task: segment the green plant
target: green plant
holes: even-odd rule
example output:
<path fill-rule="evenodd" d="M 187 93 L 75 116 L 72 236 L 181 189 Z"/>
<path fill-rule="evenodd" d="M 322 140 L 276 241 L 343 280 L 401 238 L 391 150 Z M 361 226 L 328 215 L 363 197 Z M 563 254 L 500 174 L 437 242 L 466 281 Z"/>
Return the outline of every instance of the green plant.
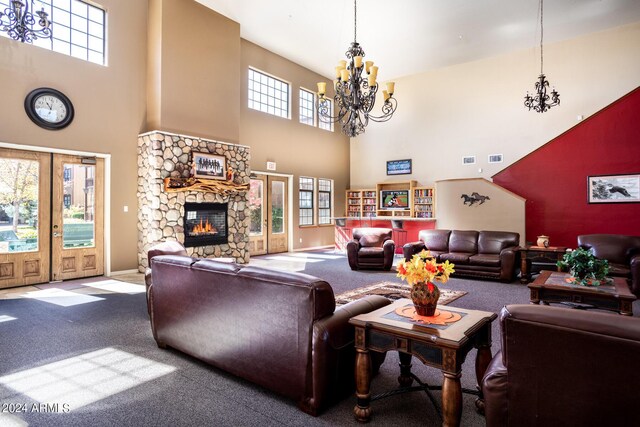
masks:
<path fill-rule="evenodd" d="M 598 286 L 603 279 L 605 278 L 609 271 L 609 265 L 607 260 L 596 258 L 591 251 L 582 248 L 578 248 L 570 252 L 565 253 L 562 260 L 557 262 L 557 266 L 563 269 L 568 269 L 570 273 L 575 279 L 575 284 Z"/>

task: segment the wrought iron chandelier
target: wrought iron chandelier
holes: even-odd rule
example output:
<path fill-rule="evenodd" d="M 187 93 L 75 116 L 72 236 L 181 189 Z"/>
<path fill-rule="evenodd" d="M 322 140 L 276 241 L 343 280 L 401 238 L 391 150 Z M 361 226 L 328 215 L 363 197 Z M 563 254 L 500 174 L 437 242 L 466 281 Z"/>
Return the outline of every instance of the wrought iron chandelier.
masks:
<path fill-rule="evenodd" d="M 3 12 L 0 12 L 0 31 L 5 32 L 14 40 L 30 43 L 39 38 L 47 38 L 51 37 L 51 22 L 48 18 L 48 14 L 44 10 L 36 11 L 37 18 L 29 11 L 31 2 L 31 7 L 33 7 L 32 0 L 26 0 L 26 2 L 19 0 L 9 0 L 9 7 L 5 8 Z M 40 29 L 33 29 L 36 22 L 36 18 Z"/>
<path fill-rule="evenodd" d="M 540 113 L 544 113 L 550 108 L 560 104 L 560 96 L 554 87 L 549 96 L 547 92 L 549 86 L 549 82 L 543 72 L 543 0 L 540 0 L 539 5 L 541 36 L 540 38 L 541 70 L 538 80 L 535 84 L 535 92 L 534 96 L 530 95 L 528 91 L 525 99 L 524 104 L 529 110 L 533 110 Z"/>
<path fill-rule="evenodd" d="M 317 108 L 319 119 L 325 122 L 340 123 L 343 133 L 350 137 L 354 137 L 364 132 L 369 120 L 377 122 L 385 122 L 391 118 L 397 107 L 397 101 L 393 97 L 395 82 L 386 83 L 387 90 L 383 90 L 384 100 L 382 107 L 382 115 L 376 116 L 370 114 L 375 104 L 376 94 L 379 88 L 377 81 L 378 67 L 373 65 L 373 61 L 367 61 L 363 63 L 364 51 L 357 41 L 357 9 L 356 0 L 354 0 L 354 40 L 346 53 L 347 61 L 341 60 L 336 68 L 335 93 L 334 100 L 337 112 L 335 116 L 331 115 L 330 100 L 325 97 L 326 91 L 326 82 L 318 82 L 318 99 Z"/>

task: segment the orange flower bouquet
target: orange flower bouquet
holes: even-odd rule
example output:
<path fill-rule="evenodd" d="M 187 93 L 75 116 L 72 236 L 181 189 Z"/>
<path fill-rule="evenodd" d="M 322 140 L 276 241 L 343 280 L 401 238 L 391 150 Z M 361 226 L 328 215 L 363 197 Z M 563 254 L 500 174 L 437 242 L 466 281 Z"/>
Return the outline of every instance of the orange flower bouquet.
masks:
<path fill-rule="evenodd" d="M 436 281 L 443 283 L 447 282 L 451 274 L 455 272 L 455 265 L 446 260 L 444 263 L 437 263 L 435 257 L 431 256 L 429 251 L 424 250 L 418 254 L 415 254 L 410 261 L 403 261 L 398 264 L 397 268 L 398 272 L 397 276 L 411 285 L 411 298 L 418 314 L 425 316 L 433 316 L 435 311 L 440 292 L 438 288 L 433 282 Z"/>

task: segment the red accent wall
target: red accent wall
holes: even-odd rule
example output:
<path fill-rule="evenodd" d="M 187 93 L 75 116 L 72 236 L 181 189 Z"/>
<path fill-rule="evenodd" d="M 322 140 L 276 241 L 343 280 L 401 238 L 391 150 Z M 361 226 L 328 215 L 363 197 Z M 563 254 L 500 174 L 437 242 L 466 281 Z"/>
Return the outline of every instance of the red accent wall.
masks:
<path fill-rule="evenodd" d="M 538 235 L 545 234 L 550 236 L 550 244 L 575 248 L 579 234 L 602 233 L 640 235 L 640 203 L 588 204 L 587 177 L 595 175 L 640 174 L 640 87 L 631 92 L 492 177 L 494 182 L 526 199 L 526 241 L 535 242 Z"/>

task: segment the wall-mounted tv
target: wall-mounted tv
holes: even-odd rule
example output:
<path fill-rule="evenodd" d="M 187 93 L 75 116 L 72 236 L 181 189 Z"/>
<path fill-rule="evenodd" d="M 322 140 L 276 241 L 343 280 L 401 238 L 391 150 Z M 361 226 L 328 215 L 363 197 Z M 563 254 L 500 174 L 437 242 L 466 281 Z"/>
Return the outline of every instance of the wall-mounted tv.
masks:
<path fill-rule="evenodd" d="M 381 209 L 409 209 L 409 190 L 381 190 L 380 193 Z"/>

